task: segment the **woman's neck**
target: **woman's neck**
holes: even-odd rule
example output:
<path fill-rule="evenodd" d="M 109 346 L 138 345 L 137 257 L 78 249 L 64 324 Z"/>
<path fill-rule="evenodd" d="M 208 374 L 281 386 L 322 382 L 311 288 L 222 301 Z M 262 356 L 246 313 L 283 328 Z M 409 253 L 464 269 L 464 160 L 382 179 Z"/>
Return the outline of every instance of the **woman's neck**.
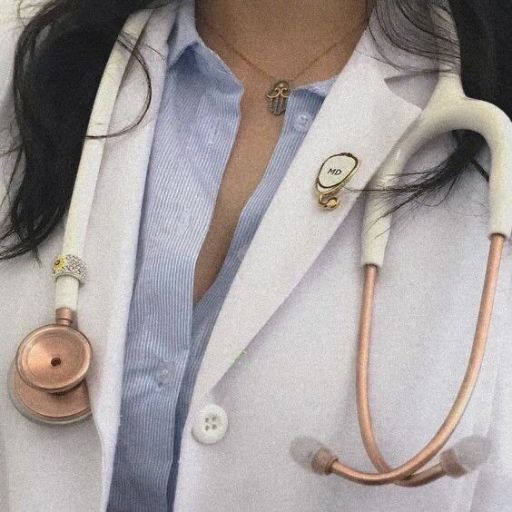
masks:
<path fill-rule="evenodd" d="M 227 60 L 233 59 L 233 65 L 237 59 L 222 40 L 211 30 L 211 26 L 231 45 L 257 65 L 275 76 L 284 78 L 296 75 L 334 43 L 342 41 L 300 77 L 298 81 L 304 83 L 327 78 L 341 70 L 351 54 L 364 28 L 367 15 L 367 0 L 303 0 L 299 1 L 289 0 L 196 0 L 196 15 L 198 31 L 205 41 L 210 44 Z M 246 64 L 238 63 L 243 68 Z"/>

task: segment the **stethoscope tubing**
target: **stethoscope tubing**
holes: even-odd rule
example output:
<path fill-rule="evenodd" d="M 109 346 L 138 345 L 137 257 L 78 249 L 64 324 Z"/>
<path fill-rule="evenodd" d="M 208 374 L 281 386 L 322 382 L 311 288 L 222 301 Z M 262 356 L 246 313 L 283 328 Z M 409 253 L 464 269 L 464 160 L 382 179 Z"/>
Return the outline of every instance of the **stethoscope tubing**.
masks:
<path fill-rule="evenodd" d="M 500 264 L 505 239 L 501 234 L 492 235 L 491 239 L 486 272 L 473 344 L 466 371 L 454 403 L 438 431 L 427 445 L 416 455 L 400 467 L 393 469 L 388 465 L 378 446 L 372 423 L 368 389 L 370 346 L 370 339 L 375 291 L 375 285 L 378 271 L 376 266 L 370 265 L 365 268 L 365 278 L 359 330 L 359 342 L 356 379 L 358 418 L 363 442 L 369 457 L 380 474 L 375 478 L 347 471 L 342 465 L 333 465 L 333 472 L 341 472 L 354 478 L 359 478 L 362 483 L 379 484 L 391 481 L 404 486 L 418 486 L 444 476 L 445 472 L 441 464 L 411 476 L 416 470 L 429 462 L 446 444 L 461 420 L 476 385 L 483 360 L 492 316 L 493 303 L 498 281 Z"/>
<path fill-rule="evenodd" d="M 55 288 L 55 323 L 40 327 L 27 335 L 20 344 L 10 369 L 8 379 L 9 392 L 13 403 L 20 413 L 35 422 L 56 425 L 75 423 L 87 419 L 91 413 L 86 377 L 90 367 L 92 356 L 91 343 L 78 327 L 78 301 L 80 284 L 86 280 L 86 265 L 82 258 L 84 252 L 89 221 L 111 121 L 123 78 L 134 55 L 117 39 L 108 60 L 94 102 L 83 146 L 65 227 L 62 252 L 54 262 Z M 122 35 L 129 44 L 137 45 L 152 13 L 151 8 L 130 15 L 123 27 Z"/>
<path fill-rule="evenodd" d="M 64 236 L 62 254 L 72 254 L 82 258 L 84 252 L 88 225 L 92 209 L 98 179 L 101 167 L 106 144 L 108 131 L 123 78 L 127 68 L 132 58 L 132 54 L 118 42 L 116 42 L 109 58 L 98 89 L 87 130 L 87 136 L 84 142 L 74 188 L 67 217 Z M 74 276 L 64 275 L 57 278 L 55 294 L 55 309 L 66 308 L 77 311 L 80 282 Z M 124 26 L 122 32 L 133 41 L 137 43 L 141 37 L 153 10 L 148 9 L 136 13 L 130 16 Z"/>
<path fill-rule="evenodd" d="M 380 485 L 392 483 L 407 487 L 416 487 L 436 480 L 444 475 L 459 476 L 468 472 L 457 462 L 453 449 L 442 453 L 440 463 L 418 472 L 440 452 L 454 432 L 462 417 L 476 385 L 485 352 L 504 243 L 510 237 L 512 230 L 512 123 L 506 114 L 495 105 L 466 97 L 463 88 L 458 64 L 453 69 L 441 64 L 437 85 L 427 105 L 420 116 L 393 149 L 370 183 L 363 223 L 361 261 L 364 272 L 364 284 L 359 328 L 356 379 L 358 418 L 363 443 L 368 456 L 379 473 L 371 473 L 357 470 L 345 464 L 327 448 L 321 446 L 312 458 L 311 469 L 320 474 L 335 474 L 351 481 L 366 485 Z M 415 455 L 405 463 L 395 468 L 388 464 L 379 448 L 372 424 L 368 386 L 370 337 L 377 271 L 383 266 L 393 216 L 388 214 L 391 203 L 385 192 L 402 173 L 408 161 L 428 141 L 443 134 L 464 129 L 481 134 L 489 146 L 492 159 L 489 188 L 489 227 L 490 247 L 474 340 L 466 371 L 455 400 L 447 416 L 432 439 Z M 456 39 L 456 29 L 448 10 L 435 8 L 432 16 L 442 17 L 442 26 Z"/>

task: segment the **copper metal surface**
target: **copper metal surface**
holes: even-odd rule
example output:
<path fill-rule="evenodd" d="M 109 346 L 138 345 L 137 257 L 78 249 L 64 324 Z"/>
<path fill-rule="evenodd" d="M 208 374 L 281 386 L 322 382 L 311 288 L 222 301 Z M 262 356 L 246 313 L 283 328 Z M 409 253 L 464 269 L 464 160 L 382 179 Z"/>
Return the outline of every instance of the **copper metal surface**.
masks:
<path fill-rule="evenodd" d="M 392 470 L 384 458 L 377 444 L 372 425 L 368 393 L 369 353 L 374 300 L 375 296 L 375 287 L 378 271 L 377 267 L 369 264 L 365 269 L 365 275 L 359 329 L 359 343 L 358 360 L 356 372 L 357 384 L 357 396 L 358 416 L 363 442 L 370 459 L 379 472 L 388 472 Z M 434 481 L 445 475 L 443 468 L 439 463 L 430 468 L 393 483 L 401 486 L 410 487 L 417 487 Z"/>
<path fill-rule="evenodd" d="M 49 424 L 61 424 L 74 423 L 88 417 L 91 413 L 87 388 L 84 380 L 90 365 L 92 354 L 90 343 L 84 335 L 76 329 L 75 314 L 71 309 L 61 308 L 56 311 L 56 324 L 47 325 L 33 331 L 23 340 L 19 347 L 9 373 L 9 390 L 13 403 L 22 414 L 32 420 Z"/>
<path fill-rule="evenodd" d="M 56 325 L 47 325 L 32 332 L 25 338 L 19 347 L 16 359 L 19 374 L 26 384 L 40 390 L 52 393 L 66 391 L 78 385 L 86 376 L 91 361 L 91 347 L 86 338 L 78 331 L 68 326 Z"/>
<path fill-rule="evenodd" d="M 43 326 L 30 333 L 20 344 L 16 357 L 16 364 L 20 376 L 26 384 L 42 391 L 53 393 L 60 393 L 71 389 L 78 385 L 85 377 L 90 365 L 92 353 L 90 343 L 82 333 L 70 326 L 73 320 L 73 313 L 68 310 L 58 310 L 56 324 Z"/>
<path fill-rule="evenodd" d="M 76 322 L 76 317 L 75 313 L 72 309 L 63 307 L 56 310 L 56 324 L 61 325 L 69 326 L 73 326 Z M 75 327 L 76 329 L 76 324 Z"/>
<path fill-rule="evenodd" d="M 50 393 L 38 390 L 28 385 L 21 379 L 14 363 L 11 366 L 9 374 L 9 389 L 12 401 L 20 413 L 32 421 L 48 424 L 62 424 L 75 423 L 83 420 L 90 416 L 91 412 L 90 410 L 88 393 L 85 381 L 72 390 L 62 394 Z"/>
<path fill-rule="evenodd" d="M 465 374 L 454 403 L 444 422 L 428 444 L 407 462 L 394 469 L 388 465 L 378 447 L 373 430 L 368 395 L 368 374 L 371 321 L 377 268 L 372 265 L 365 267 L 365 281 L 359 333 L 359 352 L 357 366 L 357 399 L 360 427 L 365 447 L 369 456 L 379 473 L 362 472 L 348 466 L 337 460 L 331 465 L 330 472 L 349 480 L 367 485 L 381 485 L 389 483 L 398 483 L 402 485 L 415 486 L 430 482 L 446 474 L 440 463 L 419 473 L 415 473 L 433 459 L 442 449 L 453 433 L 463 415 L 477 381 L 485 350 L 491 320 L 494 299 L 505 238 L 500 234 L 491 235 L 491 241 L 484 284 L 475 334 L 468 365 Z"/>
<path fill-rule="evenodd" d="M 332 453 L 329 449 L 325 448 L 321 448 L 315 455 L 312 461 L 311 466 L 314 472 L 322 475 L 326 475 L 330 474 L 330 470 L 333 463 L 337 460 L 337 456 Z"/>

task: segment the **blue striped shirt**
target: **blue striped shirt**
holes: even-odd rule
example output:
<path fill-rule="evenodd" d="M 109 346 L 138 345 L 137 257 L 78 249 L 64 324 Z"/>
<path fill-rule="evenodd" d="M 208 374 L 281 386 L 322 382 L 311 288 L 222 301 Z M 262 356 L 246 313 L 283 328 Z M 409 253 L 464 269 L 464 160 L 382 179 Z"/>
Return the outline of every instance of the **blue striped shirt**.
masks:
<path fill-rule="evenodd" d="M 120 423 L 108 512 L 166 512 L 172 509 L 178 466 L 181 436 L 197 372 L 213 326 L 238 267 L 262 217 L 335 78 L 295 88 L 290 95 L 281 134 L 261 181 L 243 208 L 226 257 L 217 278 L 197 304 L 192 304 L 195 263 L 208 230 L 222 176 L 235 141 L 240 120 L 240 103 L 244 87 L 218 55 L 205 45 L 195 29 L 194 0 L 186 0 L 179 5 L 175 24 L 169 37 L 168 71 L 154 138 L 147 178 L 138 246 L 135 282 L 128 325 Z"/>

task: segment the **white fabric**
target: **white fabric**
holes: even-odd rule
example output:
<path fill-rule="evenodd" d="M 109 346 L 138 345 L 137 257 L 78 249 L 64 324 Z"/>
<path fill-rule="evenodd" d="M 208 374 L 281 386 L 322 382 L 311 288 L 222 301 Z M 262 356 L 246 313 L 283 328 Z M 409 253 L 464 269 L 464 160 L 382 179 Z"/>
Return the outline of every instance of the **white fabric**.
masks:
<path fill-rule="evenodd" d="M 512 354 L 511 273 L 510 248 L 506 249 L 488 351 L 477 390 L 453 441 L 469 435 L 490 436 L 495 449 L 488 464 L 475 474 L 458 480 L 447 479 L 414 491 L 393 486 L 367 489 L 336 478 L 310 474 L 292 460 L 288 447 L 297 436 L 312 436 L 336 450 L 346 462 L 370 470 L 359 439 L 354 402 L 355 339 L 361 287 L 360 250 L 363 197 L 349 191 L 341 194 L 341 206 L 330 212 L 317 206 L 313 184 L 320 165 L 328 156 L 348 150 L 361 160 L 361 167 L 350 183 L 354 189 L 365 185 L 399 138 L 419 114 L 432 89 L 432 75 L 407 75 L 383 66 L 362 51 L 355 54 L 333 86 L 273 200 L 242 263 L 218 318 L 200 371 L 183 439 L 175 512 L 339 512 L 439 512 L 506 512 L 512 509 L 512 435 Z M 41 511 L 104 512 L 109 489 L 119 414 L 124 339 L 134 272 L 135 253 L 145 175 L 165 70 L 166 41 L 173 19 L 171 7 L 156 9 L 144 38 L 153 49 L 143 50 L 153 77 L 154 104 L 141 126 L 123 136 L 108 140 L 84 254 L 91 277 L 80 293 L 80 326 L 93 344 L 94 360 L 89 382 L 94 420 L 76 426 L 54 427 L 35 425 L 19 415 L 10 402 L 5 385 L 0 388 L 0 510 L 7 512 Z M 473 334 L 487 251 L 487 184 L 475 173 L 467 173 L 447 203 L 404 210 L 395 217 L 384 266 L 378 284 L 370 385 L 377 433 L 385 454 L 393 465 L 403 461 L 428 440 L 448 410 L 465 367 Z M 63 230 L 59 228 L 41 248 L 42 268 L 29 255 L 0 264 L 0 377 L 3 382 L 19 341 L 32 329 L 52 320 L 54 285 L 50 272 L 51 262 L 61 247 Z M 136 118 L 144 101 L 145 79 L 136 64 L 125 79 L 115 110 L 112 130 L 122 128 Z M 225 410 L 230 424 L 223 439 L 211 445 L 198 443 L 190 432 L 200 410 L 212 402 Z M 449 150 L 447 139 L 438 139 L 414 159 L 418 166 L 428 166 L 444 158 Z M 0 47 L 0 65 L 6 77 L 12 60 L 13 40 Z M 1 21 L 0 39 L 14 26 Z M 0 91 L 5 98 L 8 90 L 2 83 Z"/>

